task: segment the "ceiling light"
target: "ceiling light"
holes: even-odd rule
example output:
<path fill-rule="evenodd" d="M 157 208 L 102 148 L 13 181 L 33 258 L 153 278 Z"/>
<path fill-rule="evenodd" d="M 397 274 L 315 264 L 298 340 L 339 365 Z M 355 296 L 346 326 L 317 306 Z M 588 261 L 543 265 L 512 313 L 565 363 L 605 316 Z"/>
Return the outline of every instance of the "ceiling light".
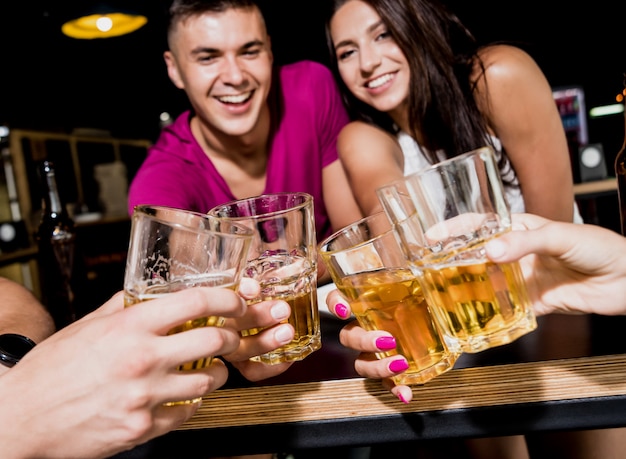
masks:
<path fill-rule="evenodd" d="M 147 18 L 142 15 L 111 11 L 105 11 L 102 9 L 66 22 L 62 27 L 62 31 L 66 36 L 79 39 L 85 39 L 106 38 L 124 35 L 133 32 L 137 30 L 147 23 Z"/>

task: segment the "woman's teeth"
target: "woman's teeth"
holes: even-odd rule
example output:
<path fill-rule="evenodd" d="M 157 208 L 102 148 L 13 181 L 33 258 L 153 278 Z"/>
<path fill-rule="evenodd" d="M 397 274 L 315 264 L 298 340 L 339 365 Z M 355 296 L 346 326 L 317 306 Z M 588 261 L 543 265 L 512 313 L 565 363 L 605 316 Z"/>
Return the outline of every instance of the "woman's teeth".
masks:
<path fill-rule="evenodd" d="M 374 89 L 381 86 L 392 79 L 394 75 L 390 74 L 386 74 L 382 76 L 371 81 L 367 83 L 367 87 L 371 89 Z"/>

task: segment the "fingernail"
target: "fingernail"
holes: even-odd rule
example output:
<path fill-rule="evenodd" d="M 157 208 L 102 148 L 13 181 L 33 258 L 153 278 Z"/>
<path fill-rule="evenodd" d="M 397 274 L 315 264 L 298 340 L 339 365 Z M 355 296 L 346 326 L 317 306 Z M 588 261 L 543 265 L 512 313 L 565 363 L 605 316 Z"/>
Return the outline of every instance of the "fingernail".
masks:
<path fill-rule="evenodd" d="M 396 342 L 394 337 L 384 336 L 383 337 L 379 337 L 376 341 L 376 345 L 378 349 L 383 350 L 388 350 L 395 349 L 396 347 Z"/>
<path fill-rule="evenodd" d="M 255 283 L 242 282 L 241 284 L 240 282 L 238 289 L 239 293 L 245 297 L 252 296 L 257 294 L 257 286 L 253 284 Z"/>
<path fill-rule="evenodd" d="M 491 241 L 485 245 L 485 249 L 489 258 L 493 259 L 497 259 L 502 257 L 505 253 L 506 249 L 505 245 L 500 241 L 496 239 Z"/>
<path fill-rule="evenodd" d="M 287 303 L 282 301 L 277 302 L 271 307 L 270 312 L 271 315 L 275 320 L 280 321 L 288 318 L 290 314 L 290 309 Z"/>
<path fill-rule="evenodd" d="M 392 372 L 397 373 L 407 370 L 409 366 L 407 361 L 403 359 L 398 359 L 391 362 L 388 367 Z"/>
<path fill-rule="evenodd" d="M 400 401 L 405 404 L 406 404 L 410 403 L 403 397 L 402 393 L 398 393 L 397 396 Z"/>
<path fill-rule="evenodd" d="M 287 325 L 278 327 L 275 332 L 274 337 L 281 345 L 289 343 L 293 339 L 293 335 L 292 328 Z"/>
<path fill-rule="evenodd" d="M 348 307 L 342 303 L 338 303 L 335 307 L 335 313 L 340 317 L 345 319 L 349 316 Z"/>

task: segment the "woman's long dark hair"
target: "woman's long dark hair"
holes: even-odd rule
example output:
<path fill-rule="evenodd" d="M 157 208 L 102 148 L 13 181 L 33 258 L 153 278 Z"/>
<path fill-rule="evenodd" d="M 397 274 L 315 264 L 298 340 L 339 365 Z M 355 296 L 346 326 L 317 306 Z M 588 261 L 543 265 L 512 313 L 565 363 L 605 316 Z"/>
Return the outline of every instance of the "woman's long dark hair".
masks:
<path fill-rule="evenodd" d="M 485 119 L 479 110 L 474 97 L 476 82 L 470 79 L 477 64 L 483 74 L 484 69 L 478 55 L 479 46 L 473 35 L 461 22 L 457 16 L 435 0 L 361 0 L 369 5 L 378 13 L 391 35 L 406 57 L 409 64 L 411 81 L 408 98 L 408 120 L 413 129 L 409 134 L 415 138 L 419 138 L 431 162 L 437 162 L 434 152 L 442 149 L 447 157 L 452 157 L 486 144 L 489 140 Z M 329 30 L 330 19 L 339 8 L 349 0 L 330 0 L 331 4 L 326 23 L 327 41 L 331 56 L 332 66 L 342 91 L 345 104 L 352 118 L 375 124 L 392 133 L 396 133 L 396 128 L 391 118 L 355 98 L 342 81 L 337 68 L 337 59 Z"/>

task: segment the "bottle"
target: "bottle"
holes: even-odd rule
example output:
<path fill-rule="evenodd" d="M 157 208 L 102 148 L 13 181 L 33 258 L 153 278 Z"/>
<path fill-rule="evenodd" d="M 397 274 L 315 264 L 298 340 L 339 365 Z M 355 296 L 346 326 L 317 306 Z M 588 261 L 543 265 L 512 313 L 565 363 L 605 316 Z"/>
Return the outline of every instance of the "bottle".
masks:
<path fill-rule="evenodd" d="M 54 319 L 57 330 L 64 327 L 77 319 L 75 296 L 73 281 L 74 261 L 76 250 L 76 232 L 74 223 L 61 199 L 57 185 L 54 166 L 51 161 L 43 161 L 39 169 L 40 181 L 42 188 L 42 213 L 36 236 L 39 251 L 38 258 L 42 302 L 47 308 Z"/>
<path fill-rule="evenodd" d="M 9 135 L 10 132 L 8 127 L 0 124 L 0 192 L 3 195 L 7 195 L 11 201 L 14 196 L 9 185 L 12 177 L 7 177 L 6 170 L 10 160 Z M 10 203 L 3 199 L 0 203 L 0 220 L 8 220 L 12 215 Z"/>
<path fill-rule="evenodd" d="M 626 107 L 625 105 L 624 117 L 625 123 L 624 142 L 615 159 L 615 172 L 617 179 L 618 198 L 620 215 L 621 231 L 622 235 L 626 236 Z"/>

